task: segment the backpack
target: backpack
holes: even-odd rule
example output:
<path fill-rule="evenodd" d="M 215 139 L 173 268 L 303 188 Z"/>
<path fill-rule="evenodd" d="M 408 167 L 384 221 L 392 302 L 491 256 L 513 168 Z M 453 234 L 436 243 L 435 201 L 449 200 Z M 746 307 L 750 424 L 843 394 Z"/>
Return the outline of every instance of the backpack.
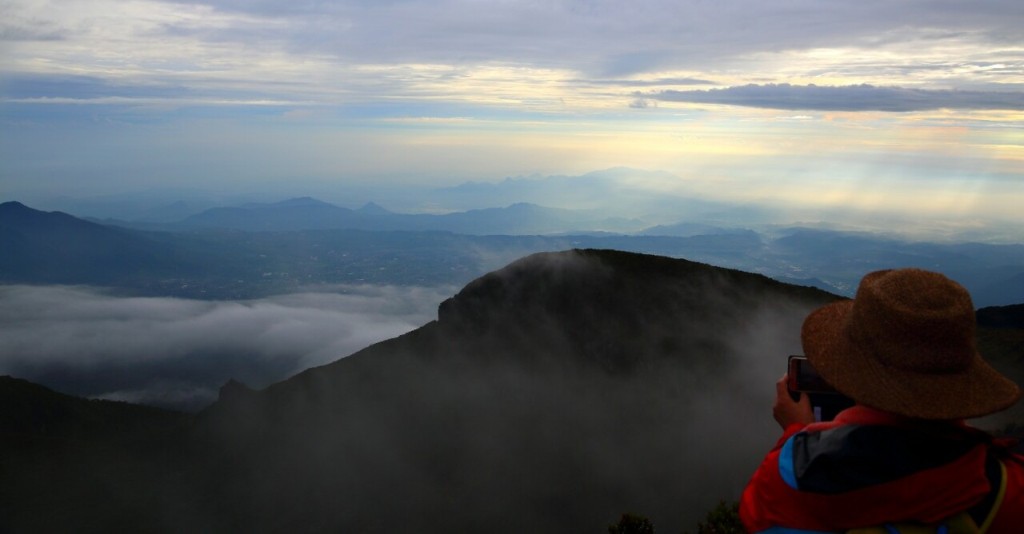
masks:
<path fill-rule="evenodd" d="M 993 485 L 993 490 L 989 495 L 974 507 L 968 510 L 957 513 L 936 524 L 927 524 L 912 522 L 900 522 L 868 527 L 857 528 L 847 530 L 845 534 L 985 534 L 996 516 L 1005 496 L 1007 480 L 1006 468 L 1002 461 L 998 461 L 998 483 L 992 479 Z"/>

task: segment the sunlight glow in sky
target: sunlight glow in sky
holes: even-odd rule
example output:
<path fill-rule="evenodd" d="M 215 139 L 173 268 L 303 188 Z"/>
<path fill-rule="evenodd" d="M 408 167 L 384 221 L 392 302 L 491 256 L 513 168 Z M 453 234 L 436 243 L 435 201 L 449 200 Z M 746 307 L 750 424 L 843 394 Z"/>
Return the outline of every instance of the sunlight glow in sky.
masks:
<path fill-rule="evenodd" d="M 286 182 L 299 189 L 324 190 L 333 184 L 382 183 L 449 185 L 531 174 L 578 174 L 618 166 L 673 172 L 679 182 L 646 185 L 744 200 L 948 213 L 966 219 L 983 216 L 1023 222 L 1024 188 L 1024 14 L 1018 0 L 981 2 L 799 0 L 792 2 L 642 0 L 634 3 L 605 0 L 358 0 L 338 2 L 250 0 L 2 0 L 0 26 L 0 196 L 13 200 L 19 193 L 100 194 L 167 186 L 252 190 Z"/>

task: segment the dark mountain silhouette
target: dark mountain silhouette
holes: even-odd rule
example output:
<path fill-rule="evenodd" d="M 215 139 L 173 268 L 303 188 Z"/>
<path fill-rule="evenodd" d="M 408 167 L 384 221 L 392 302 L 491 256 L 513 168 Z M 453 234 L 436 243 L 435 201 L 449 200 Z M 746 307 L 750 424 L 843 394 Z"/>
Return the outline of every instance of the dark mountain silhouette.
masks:
<path fill-rule="evenodd" d="M 189 464 L 181 455 L 181 449 L 168 444 L 182 444 L 181 437 L 192 423 L 190 416 L 149 407 L 109 401 L 81 399 L 55 392 L 42 386 L 8 376 L 0 376 L 0 532 L 64 532 L 137 531 L 146 525 L 155 525 L 153 513 L 161 509 L 160 494 L 154 491 L 154 484 L 171 483 L 165 476 L 166 468 L 179 469 Z M 160 529 L 170 530 L 166 523 Z"/>
<path fill-rule="evenodd" d="M 979 326 L 983 327 L 1000 328 L 1011 328 L 1024 329 L 1024 304 L 1018 305 L 1004 306 L 984 308 L 978 311 L 977 316 Z"/>
<path fill-rule="evenodd" d="M 154 426 L 137 425 L 138 412 L 127 413 L 123 404 L 79 400 L 8 378 L 0 381 L 6 414 L 0 432 L 17 440 L 0 439 L 0 530 L 150 531 L 521 532 L 602 532 L 625 511 L 642 514 L 670 533 L 692 527 L 720 499 L 733 499 L 779 432 L 769 414 L 774 382 L 784 369 L 786 355 L 799 350 L 799 327 L 807 311 L 838 297 L 818 290 L 779 283 L 763 276 L 662 257 L 605 250 L 576 250 L 532 255 L 474 281 L 440 306 L 436 322 L 255 392 L 237 381 L 225 384 L 219 401 L 181 426 L 180 416 L 159 412 L 141 418 Z M 60 440 L 46 437 L 53 427 L 103 429 L 97 433 L 58 432 Z M 1021 366 L 1018 352 L 993 358 L 999 366 Z M 984 323 L 979 334 L 1024 332 Z M 1006 337 L 994 337 L 991 346 L 1007 348 Z"/>
<path fill-rule="evenodd" d="M 1017 383 L 1024 386 L 1024 304 L 984 308 L 977 311 L 978 331 L 977 335 L 979 351 L 995 367 Z M 1017 449 L 1024 454 L 1024 403 L 1019 403 L 1007 411 L 994 417 L 994 421 L 1006 425 L 1012 425 L 1011 434 L 1023 441 Z"/>
<path fill-rule="evenodd" d="M 26 439 L 71 440 L 97 438 L 118 433 L 145 433 L 152 430 L 168 428 L 186 421 L 187 415 L 150 407 L 114 401 L 82 399 L 53 391 L 43 386 L 9 376 L 0 376 L 0 404 L 5 408 L 0 414 L 0 430 L 8 440 L 19 436 Z"/>

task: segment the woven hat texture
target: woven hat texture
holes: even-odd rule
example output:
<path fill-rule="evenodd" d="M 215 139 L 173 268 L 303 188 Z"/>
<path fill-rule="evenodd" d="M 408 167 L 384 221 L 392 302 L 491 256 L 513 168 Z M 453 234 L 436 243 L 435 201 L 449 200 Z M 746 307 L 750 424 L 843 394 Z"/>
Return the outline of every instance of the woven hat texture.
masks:
<path fill-rule="evenodd" d="M 829 304 L 812 312 L 805 320 L 802 330 L 804 354 L 821 375 L 838 390 L 861 404 L 901 415 L 926 419 L 955 419 L 976 417 L 1000 411 L 1015 403 L 1021 396 L 1021 389 L 986 363 L 977 351 L 975 310 L 969 294 L 961 285 L 941 274 L 919 269 L 897 269 L 870 273 L 863 278 L 854 299 Z"/>

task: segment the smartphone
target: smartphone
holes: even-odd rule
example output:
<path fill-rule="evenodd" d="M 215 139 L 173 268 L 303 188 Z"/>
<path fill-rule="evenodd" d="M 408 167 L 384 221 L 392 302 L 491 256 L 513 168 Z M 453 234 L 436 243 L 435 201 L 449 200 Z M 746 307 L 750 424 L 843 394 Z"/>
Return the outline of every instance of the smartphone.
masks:
<path fill-rule="evenodd" d="M 805 357 L 797 355 L 790 355 L 788 361 L 788 389 L 792 392 L 817 393 L 836 393 L 836 390 L 821 377 Z"/>
<path fill-rule="evenodd" d="M 798 401 L 801 393 L 808 394 L 816 421 L 826 421 L 831 420 L 841 411 L 854 405 L 854 401 L 840 393 L 821 377 L 805 357 L 797 355 L 792 355 L 788 357 L 787 380 L 787 388 L 794 401 Z"/>

